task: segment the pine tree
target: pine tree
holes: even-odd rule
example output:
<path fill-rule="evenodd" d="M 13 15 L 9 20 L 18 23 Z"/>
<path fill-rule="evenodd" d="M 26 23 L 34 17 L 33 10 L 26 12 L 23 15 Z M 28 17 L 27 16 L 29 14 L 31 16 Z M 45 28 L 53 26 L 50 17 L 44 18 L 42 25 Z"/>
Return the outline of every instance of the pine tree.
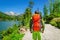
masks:
<path fill-rule="evenodd" d="M 44 6 L 44 18 L 45 22 L 48 15 L 48 10 L 45 4 Z"/>
<path fill-rule="evenodd" d="M 53 12 L 55 16 L 56 17 L 60 17 L 60 1 L 59 0 L 55 0 L 54 3 L 53 8 Z"/>

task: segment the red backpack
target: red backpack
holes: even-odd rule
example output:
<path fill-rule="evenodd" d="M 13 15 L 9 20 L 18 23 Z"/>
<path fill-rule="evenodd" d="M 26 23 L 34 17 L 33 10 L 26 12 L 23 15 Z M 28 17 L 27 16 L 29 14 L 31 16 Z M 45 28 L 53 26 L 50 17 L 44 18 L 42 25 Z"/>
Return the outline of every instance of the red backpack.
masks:
<path fill-rule="evenodd" d="M 41 30 L 40 21 L 40 15 L 38 14 L 34 14 L 32 18 L 33 24 L 33 31 L 40 31 Z"/>

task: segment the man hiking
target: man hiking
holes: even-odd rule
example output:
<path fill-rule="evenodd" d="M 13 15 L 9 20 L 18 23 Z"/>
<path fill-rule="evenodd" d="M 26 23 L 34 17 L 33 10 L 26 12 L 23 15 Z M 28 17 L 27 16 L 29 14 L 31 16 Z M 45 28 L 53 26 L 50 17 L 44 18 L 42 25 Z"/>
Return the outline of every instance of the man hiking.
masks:
<path fill-rule="evenodd" d="M 35 13 L 32 17 L 30 21 L 30 31 L 32 32 L 33 40 L 38 40 L 36 39 L 41 40 L 41 34 L 40 36 L 41 30 L 41 28 L 43 28 L 42 31 L 43 33 L 44 31 L 44 26 L 41 24 L 44 24 L 40 22 L 42 22 L 42 19 L 39 13 L 40 12 L 35 11 Z M 41 25 L 42 25 L 43 26 L 41 26 Z"/>

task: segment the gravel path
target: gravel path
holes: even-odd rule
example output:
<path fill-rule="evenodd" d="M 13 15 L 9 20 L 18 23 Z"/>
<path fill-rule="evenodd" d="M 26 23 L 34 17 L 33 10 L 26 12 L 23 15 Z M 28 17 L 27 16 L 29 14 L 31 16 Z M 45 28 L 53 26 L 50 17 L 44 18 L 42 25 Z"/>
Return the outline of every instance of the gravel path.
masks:
<path fill-rule="evenodd" d="M 51 24 L 45 24 L 45 29 L 44 33 L 40 33 L 42 34 L 41 37 L 42 35 L 42 40 L 60 40 L 60 29 L 54 28 L 56 27 L 49 25 Z M 32 33 L 30 33 L 29 29 L 28 29 L 25 34 L 23 38 L 23 40 L 32 40 Z"/>

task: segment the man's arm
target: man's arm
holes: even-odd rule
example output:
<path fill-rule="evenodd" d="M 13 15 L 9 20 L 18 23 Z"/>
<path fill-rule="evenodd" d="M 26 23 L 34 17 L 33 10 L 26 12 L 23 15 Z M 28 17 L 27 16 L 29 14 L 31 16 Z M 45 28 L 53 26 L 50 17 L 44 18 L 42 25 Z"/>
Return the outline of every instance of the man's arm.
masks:
<path fill-rule="evenodd" d="M 44 32 L 45 26 L 43 19 L 42 20 L 42 32 Z"/>
<path fill-rule="evenodd" d="M 32 30 L 32 25 L 33 23 L 31 18 L 30 23 L 30 33 Z"/>

